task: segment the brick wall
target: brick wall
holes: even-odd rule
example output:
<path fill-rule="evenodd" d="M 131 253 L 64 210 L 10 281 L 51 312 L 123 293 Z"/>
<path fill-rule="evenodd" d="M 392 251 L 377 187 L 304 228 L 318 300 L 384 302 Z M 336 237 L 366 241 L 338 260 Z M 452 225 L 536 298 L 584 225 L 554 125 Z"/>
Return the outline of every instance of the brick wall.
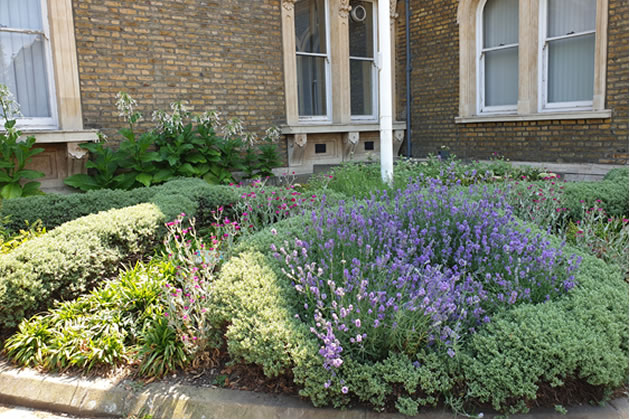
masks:
<path fill-rule="evenodd" d="M 135 98 L 145 116 L 145 126 L 149 126 L 151 113 L 157 109 L 168 109 L 169 103 L 176 100 L 185 100 L 197 111 L 216 109 L 229 117 L 238 117 L 243 120 L 247 130 L 261 133 L 271 125 L 284 123 L 285 115 L 280 0 L 153 0 L 149 2 L 121 0 L 73 0 L 84 126 L 103 130 L 106 134 L 118 137 L 115 133 L 124 124 L 115 108 L 115 94 L 124 89 Z"/>
<path fill-rule="evenodd" d="M 413 98 L 412 103 L 413 153 L 414 157 L 423 157 L 430 153 L 435 153 L 444 145 L 459 157 L 473 159 L 486 159 L 496 152 L 513 160 L 532 161 L 619 164 L 628 164 L 628 0 L 609 0 L 608 52 L 607 73 L 606 109 L 612 110 L 612 119 L 460 124 L 455 124 L 454 119 L 458 116 L 459 96 L 459 29 L 457 22 L 458 0 L 411 0 L 411 44 L 413 59 L 412 86 Z M 398 21 L 398 105 L 399 117 L 404 116 L 404 74 L 400 70 L 404 65 L 405 21 L 403 12 Z"/>

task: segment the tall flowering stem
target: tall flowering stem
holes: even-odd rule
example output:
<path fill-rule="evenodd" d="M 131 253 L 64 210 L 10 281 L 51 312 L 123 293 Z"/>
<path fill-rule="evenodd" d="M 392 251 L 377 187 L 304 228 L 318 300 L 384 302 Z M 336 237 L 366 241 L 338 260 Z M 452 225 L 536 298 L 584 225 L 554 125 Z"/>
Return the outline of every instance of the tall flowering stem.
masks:
<path fill-rule="evenodd" d="M 178 218 L 167 224 L 168 233 L 164 242 L 165 251 L 169 259 L 176 268 L 176 274 L 173 283 L 164 284 L 163 296 L 167 309 L 163 315 L 176 332 L 179 338 L 184 344 L 187 354 L 194 357 L 206 348 L 212 329 L 207 320 L 206 312 L 207 302 L 212 289 L 212 282 L 215 272 L 220 261 L 220 254 L 216 247 L 209 247 L 197 236 L 194 218 L 185 226 L 184 219 L 186 214 L 181 214 Z"/>
<path fill-rule="evenodd" d="M 582 216 L 581 220 L 570 223 L 566 233 L 569 241 L 597 257 L 620 268 L 628 279 L 629 243 L 629 220 L 625 218 L 612 217 L 606 214 L 605 210 L 600 207 L 602 200 L 597 200 L 592 207 L 587 207 L 583 201 Z"/>

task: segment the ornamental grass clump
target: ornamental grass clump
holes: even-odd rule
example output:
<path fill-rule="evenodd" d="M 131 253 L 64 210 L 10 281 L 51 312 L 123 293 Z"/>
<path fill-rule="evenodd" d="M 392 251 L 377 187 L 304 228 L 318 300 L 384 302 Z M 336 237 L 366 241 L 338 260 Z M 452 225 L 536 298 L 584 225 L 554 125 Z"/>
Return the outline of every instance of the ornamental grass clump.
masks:
<path fill-rule="evenodd" d="M 335 209 L 322 208 L 320 212 L 313 212 L 302 239 L 271 246 L 276 258 L 282 262 L 284 271 L 303 300 L 296 316 L 311 327 L 311 332 L 319 338 L 324 367 L 334 372 L 348 357 L 358 362 L 381 361 L 392 352 L 403 353 L 412 358 L 422 350 L 438 351 L 454 357 L 466 336 L 475 332 L 480 325 L 491 321 L 493 314 L 517 304 L 545 302 L 575 287 L 573 275 L 579 264 L 579 258 L 564 255 L 562 248 L 554 248 L 546 238 L 522 227 L 498 192 L 472 188 L 453 195 L 440 180 L 432 180 L 426 189 L 420 181 L 394 193 L 383 192 L 364 202 L 342 203 Z"/>

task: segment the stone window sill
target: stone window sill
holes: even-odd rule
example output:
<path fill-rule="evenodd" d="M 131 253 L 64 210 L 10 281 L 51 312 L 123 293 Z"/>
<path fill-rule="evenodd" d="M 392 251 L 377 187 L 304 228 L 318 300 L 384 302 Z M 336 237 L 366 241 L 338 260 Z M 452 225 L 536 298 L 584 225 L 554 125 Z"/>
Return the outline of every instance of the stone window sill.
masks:
<path fill-rule="evenodd" d="M 44 130 L 22 129 L 21 131 L 23 137 L 34 136 L 37 144 L 49 144 L 72 143 L 94 142 L 98 140 L 97 131 L 95 130 Z"/>
<path fill-rule="evenodd" d="M 281 131 L 283 135 L 304 134 L 342 133 L 353 132 L 366 132 L 379 131 L 380 127 L 378 123 L 350 123 L 348 124 L 316 124 L 286 125 L 281 127 Z M 406 126 L 405 122 L 396 121 L 393 124 L 393 130 L 404 130 Z"/>
<path fill-rule="evenodd" d="M 532 114 L 513 114 L 491 115 L 463 117 L 455 117 L 455 123 L 460 124 L 496 122 L 508 122 L 531 121 L 560 120 L 574 120 L 597 119 L 606 119 L 611 118 L 611 110 L 602 110 L 600 111 L 582 111 L 544 112 Z"/>

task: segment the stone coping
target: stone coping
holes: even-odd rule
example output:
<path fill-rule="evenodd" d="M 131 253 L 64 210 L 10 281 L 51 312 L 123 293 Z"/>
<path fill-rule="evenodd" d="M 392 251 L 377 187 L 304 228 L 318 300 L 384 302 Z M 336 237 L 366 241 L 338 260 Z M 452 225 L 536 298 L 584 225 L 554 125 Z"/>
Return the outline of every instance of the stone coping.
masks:
<path fill-rule="evenodd" d="M 31 369 L 17 369 L 5 361 L 0 361 L 0 402 L 32 408 L 57 411 L 79 416 L 97 418 L 142 417 L 155 418 L 374 418 L 406 418 L 400 415 L 358 409 L 342 410 L 327 408 L 314 408 L 309 402 L 290 396 L 198 387 L 157 382 L 147 385 L 129 380 L 115 380 L 100 378 L 85 379 L 67 375 L 43 374 Z M 585 406 L 569 407 L 565 416 L 552 409 L 536 409 L 526 415 L 514 416 L 514 418 L 628 418 L 628 400 L 627 396 L 599 406 Z M 421 412 L 416 418 L 457 418 L 454 414 L 444 409 L 433 409 Z M 491 417 L 492 413 L 487 413 L 485 417 Z"/>

